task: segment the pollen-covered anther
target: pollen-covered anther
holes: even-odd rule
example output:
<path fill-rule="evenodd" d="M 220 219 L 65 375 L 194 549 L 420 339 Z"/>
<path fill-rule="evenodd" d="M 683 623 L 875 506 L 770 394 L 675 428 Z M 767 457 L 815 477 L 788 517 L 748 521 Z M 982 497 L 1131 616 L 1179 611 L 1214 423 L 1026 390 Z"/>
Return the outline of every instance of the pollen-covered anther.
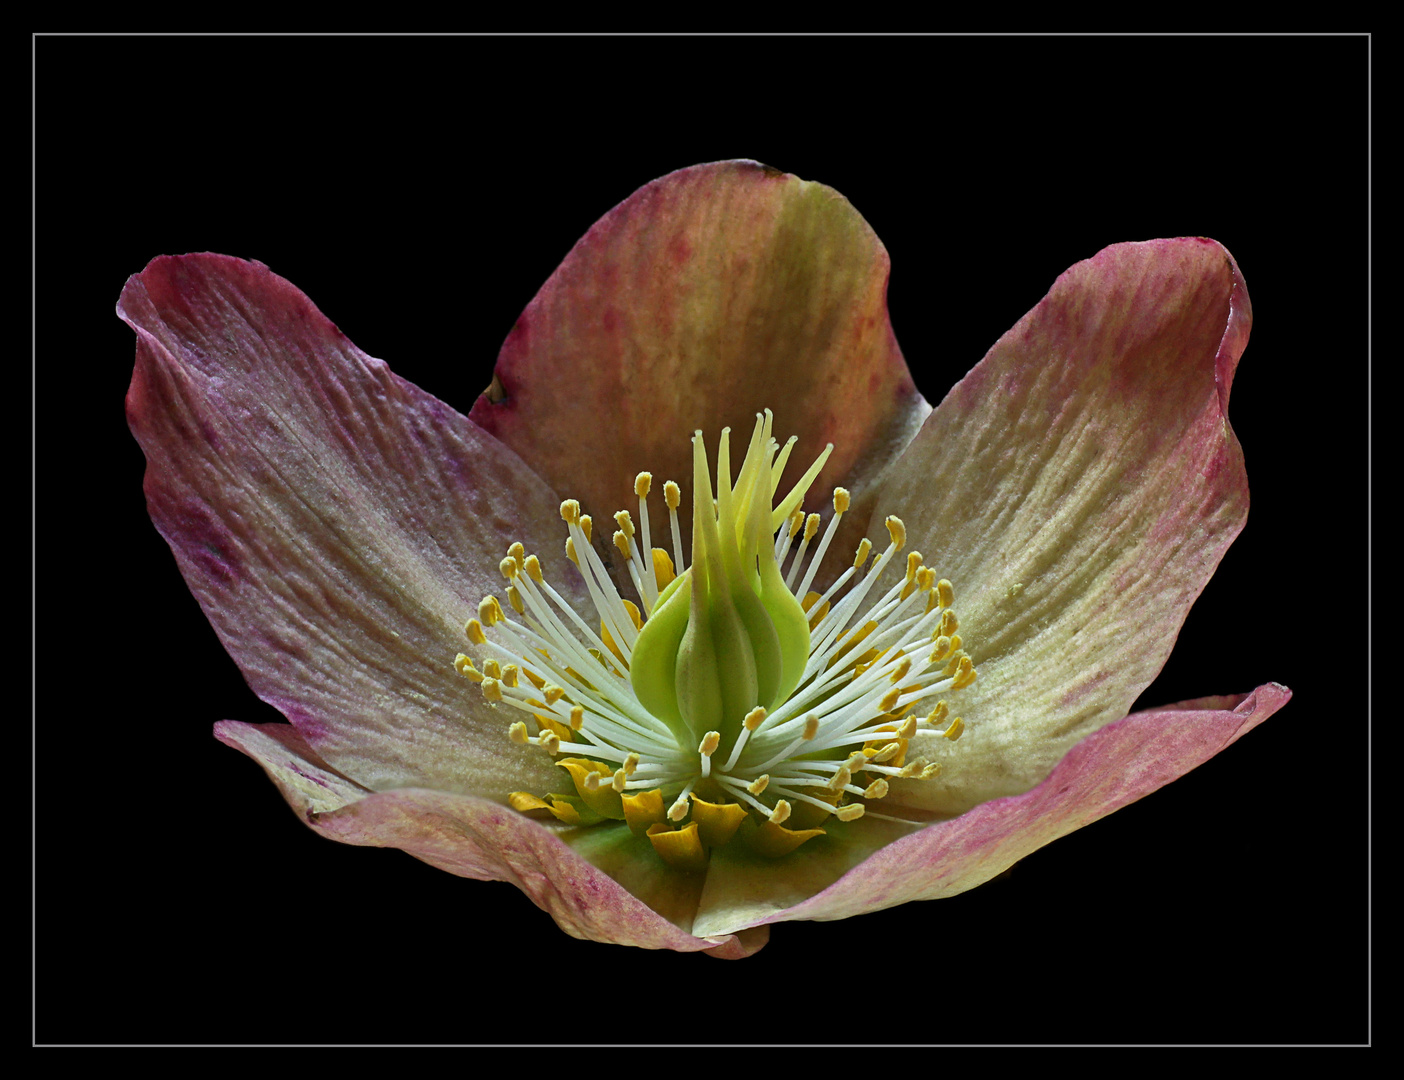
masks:
<path fill-rule="evenodd" d="M 478 607 L 478 619 L 484 627 L 491 627 L 504 620 L 504 616 L 500 605 L 495 596 L 489 595 L 482 598 Z"/>
<path fill-rule="evenodd" d="M 930 654 L 929 659 L 931 663 L 938 663 L 949 657 L 952 651 L 952 640 L 948 637 L 942 636 L 938 636 L 935 640 L 934 646 Z"/>
<path fill-rule="evenodd" d="M 534 554 L 526 557 L 524 561 L 524 567 L 528 575 L 534 583 L 539 584 L 543 583 L 544 579 L 544 575 L 541 569 L 539 558 Z"/>
<path fill-rule="evenodd" d="M 578 731 L 583 727 L 584 719 L 584 710 L 582 706 L 577 704 L 571 708 L 569 718 L 569 725 L 573 731 Z"/>
<path fill-rule="evenodd" d="M 674 822 L 679 822 L 687 815 L 689 807 L 690 792 L 686 791 L 678 797 L 670 807 L 666 815 L 668 819 Z"/>
<path fill-rule="evenodd" d="M 782 824 L 790 817 L 791 811 L 791 806 L 789 802 L 784 799 L 779 799 L 768 820 L 773 824 L 778 825 Z"/>
<path fill-rule="evenodd" d="M 508 556 L 502 559 L 499 564 L 499 569 L 506 580 L 513 581 L 519 572 L 518 563 L 512 558 Z"/>
<path fill-rule="evenodd" d="M 964 724 L 961 717 L 955 717 L 950 723 L 944 732 L 942 732 L 943 736 L 949 740 L 954 741 L 959 738 L 964 729 Z"/>
<path fill-rule="evenodd" d="M 515 585 L 509 585 L 506 590 L 510 605 L 518 615 L 525 615 L 525 606 L 521 596 L 520 592 Z"/>
<path fill-rule="evenodd" d="M 538 736 L 538 742 L 550 755 L 555 756 L 559 753 L 560 745 L 560 739 L 554 732 L 546 731 Z"/>
<path fill-rule="evenodd" d="M 871 541 L 864 537 L 856 550 L 853 565 L 855 569 L 861 569 L 865 564 L 871 552 L 873 546 Z"/>
<path fill-rule="evenodd" d="M 591 771 L 584 779 L 583 783 L 586 790 L 593 793 L 599 791 L 602 785 L 603 775 L 596 771 Z"/>
<path fill-rule="evenodd" d="M 954 675 L 953 689 L 960 690 L 970 685 L 976 680 L 976 672 L 969 656 L 961 656 L 959 662 L 957 670 Z"/>
<path fill-rule="evenodd" d="M 899 727 L 897 732 L 898 738 L 912 739 L 916 733 L 918 726 L 918 719 L 914 716 L 908 716 Z"/>
<path fill-rule="evenodd" d="M 519 571 L 524 568 L 525 552 L 524 544 L 520 542 L 514 542 L 509 547 L 508 552 L 508 556 L 512 558 L 518 567 Z"/>
<path fill-rule="evenodd" d="M 615 513 L 614 518 L 619 528 L 627 538 L 632 539 L 636 534 L 636 530 L 629 511 L 625 510 L 621 510 Z"/>
<path fill-rule="evenodd" d="M 757 706 L 744 717 L 743 723 L 746 729 L 753 733 L 757 730 L 766 717 L 767 713 L 765 708 L 761 706 Z"/>
<path fill-rule="evenodd" d="M 903 657 L 889 675 L 887 679 L 895 685 L 899 685 L 910 671 L 912 665 L 910 657 Z"/>
<path fill-rule="evenodd" d="M 767 787 L 770 779 L 769 774 L 762 774 L 749 784 L 746 789 L 751 794 L 758 797 Z"/>
<path fill-rule="evenodd" d="M 898 551 L 906 545 L 906 531 L 902 520 L 894 515 L 889 515 L 885 522 L 892 543 Z"/>
<path fill-rule="evenodd" d="M 865 807 L 861 804 L 849 804 L 836 808 L 833 815 L 839 820 L 846 823 L 856 820 L 864 815 L 865 811 Z"/>
<path fill-rule="evenodd" d="M 881 799 L 888 793 L 889 787 L 888 782 L 882 778 L 878 778 L 871 783 L 863 793 L 863 797 L 869 799 Z"/>
<path fill-rule="evenodd" d="M 821 522 L 820 514 L 812 513 L 807 516 L 804 529 L 803 540 L 807 541 L 812 540 L 814 536 L 818 533 Z"/>
<path fill-rule="evenodd" d="M 902 751 L 902 745 L 898 742 L 891 742 L 877 751 L 873 756 L 871 760 L 875 763 L 884 763 L 895 757 Z"/>
<path fill-rule="evenodd" d="M 840 514 L 847 512 L 851 503 L 851 496 L 849 491 L 842 487 L 836 487 L 833 492 L 833 504 L 835 513 Z"/>
<path fill-rule="evenodd" d="M 623 763 L 622 770 L 627 776 L 632 776 L 638 767 L 640 760 L 640 755 L 635 752 L 631 752 L 625 759 Z"/>
<path fill-rule="evenodd" d="M 634 490 L 637 497 L 644 498 L 648 495 L 651 489 L 652 477 L 651 473 L 645 471 L 637 474 L 634 485 Z"/>
<path fill-rule="evenodd" d="M 581 514 L 578 521 L 578 524 L 585 536 L 587 542 L 592 541 L 592 519 L 590 515 L 585 514 Z"/>
<path fill-rule="evenodd" d="M 546 684 L 543 689 L 543 694 L 545 702 L 548 706 L 554 706 L 565 694 L 564 689 L 558 685 L 550 684 Z"/>
<path fill-rule="evenodd" d="M 527 727 L 524 722 L 519 721 L 513 723 L 509 726 L 508 733 L 510 741 L 519 745 L 526 745 L 529 739 Z"/>
<path fill-rule="evenodd" d="M 802 738 L 806 741 L 812 740 L 817 736 L 819 729 L 819 722 L 818 717 L 812 713 L 806 717 L 805 726 L 802 732 Z"/>
<path fill-rule="evenodd" d="M 578 523 L 580 517 L 581 509 L 579 502 L 574 499 L 567 499 L 560 504 L 560 514 L 563 520 L 570 524 L 574 524 Z"/>
<path fill-rule="evenodd" d="M 928 780 L 933 778 L 940 774 L 941 770 L 940 764 L 936 763 L 932 763 L 925 766 L 921 772 L 920 779 L 924 780 Z"/>
<path fill-rule="evenodd" d="M 628 538 L 623 530 L 618 530 L 614 532 L 612 539 L 614 546 L 619 550 L 626 562 L 631 558 L 631 555 Z"/>
<path fill-rule="evenodd" d="M 469 641 L 476 645 L 481 645 L 486 644 L 486 638 L 481 624 L 478 619 L 474 618 L 469 620 L 465 626 L 465 633 Z"/>
<path fill-rule="evenodd" d="M 494 704 L 501 702 L 503 698 L 500 681 L 496 678 L 488 677 L 483 679 L 480 685 L 484 698 Z"/>
<path fill-rule="evenodd" d="M 476 683 L 482 681 L 483 675 L 476 670 L 471 659 L 464 654 L 460 653 L 456 656 L 454 663 L 455 670 L 461 675 Z"/>
<path fill-rule="evenodd" d="M 954 602 L 953 587 L 950 581 L 944 578 L 937 581 L 936 586 L 942 608 L 949 608 Z"/>
<path fill-rule="evenodd" d="M 611 786 L 615 792 L 620 793 L 625 792 L 628 775 L 624 769 L 622 768 L 616 770 L 612 777 Z"/>
<path fill-rule="evenodd" d="M 890 713 L 894 711 L 901 694 L 901 689 L 898 687 L 894 687 L 885 694 L 879 703 L 879 710 L 883 713 Z"/>
<path fill-rule="evenodd" d="M 708 731 L 698 747 L 698 753 L 705 757 L 710 757 L 718 749 L 720 742 L 720 733 L 716 731 Z"/>
<path fill-rule="evenodd" d="M 509 663 L 503 667 L 501 682 L 507 687 L 514 688 L 518 687 L 520 670 L 517 665 Z"/>
<path fill-rule="evenodd" d="M 838 770 L 826 785 L 826 789 L 832 793 L 836 793 L 842 791 L 846 785 L 850 784 L 852 777 L 852 772 L 846 765 Z"/>
<path fill-rule="evenodd" d="M 500 663 L 495 659 L 489 658 L 484 660 L 483 665 L 483 674 L 488 678 L 496 680 L 500 680 L 502 676 L 502 668 Z"/>

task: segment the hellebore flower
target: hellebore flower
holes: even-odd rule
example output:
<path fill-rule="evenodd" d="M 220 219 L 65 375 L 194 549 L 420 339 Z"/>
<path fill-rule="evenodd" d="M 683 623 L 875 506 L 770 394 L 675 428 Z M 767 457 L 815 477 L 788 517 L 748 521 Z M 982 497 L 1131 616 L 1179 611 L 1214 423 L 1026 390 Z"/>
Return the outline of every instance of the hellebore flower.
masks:
<path fill-rule="evenodd" d="M 192 590 L 253 689 L 291 724 L 217 723 L 216 736 L 258 761 L 310 828 L 345 843 L 397 847 L 460 876 L 513 881 L 573 936 L 738 958 L 761 948 L 774 921 L 839 918 L 976 887 L 1040 846 L 1147 794 L 1211 757 L 1289 700 L 1281 685 L 1126 715 L 1167 657 L 1186 614 L 1247 517 L 1243 455 L 1226 419 L 1230 383 L 1250 330 L 1248 295 L 1233 259 L 1215 242 L 1197 238 L 1116 245 L 1071 268 L 933 411 L 916 390 L 887 321 L 887 252 L 836 191 L 745 161 L 684 169 L 642 188 L 590 229 L 524 312 L 503 345 L 493 382 L 466 418 L 361 353 L 298 291 L 263 265 L 214 254 L 158 258 L 127 283 L 117 310 L 139 339 L 127 415 L 147 458 L 147 504 Z"/>

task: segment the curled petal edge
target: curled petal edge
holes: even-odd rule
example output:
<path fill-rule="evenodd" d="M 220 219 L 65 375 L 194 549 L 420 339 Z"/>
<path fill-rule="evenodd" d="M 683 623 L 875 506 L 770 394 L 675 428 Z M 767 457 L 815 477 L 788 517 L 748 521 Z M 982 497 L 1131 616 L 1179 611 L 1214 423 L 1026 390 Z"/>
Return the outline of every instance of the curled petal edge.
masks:
<path fill-rule="evenodd" d="M 507 881 L 517 886 L 574 938 L 684 952 L 704 951 L 719 959 L 740 959 L 757 951 L 769 940 L 768 926 L 706 937 L 693 936 L 667 920 L 568 847 L 548 829 L 506 807 L 481 798 L 415 788 L 372 793 L 330 768 L 291 725 L 223 721 L 215 726 L 216 738 L 258 761 L 299 816 L 314 832 L 350 845 L 399 848 L 432 865 L 464 878 Z"/>
<path fill-rule="evenodd" d="M 1043 782 L 1023 794 L 995 799 L 888 844 L 823 891 L 792 905 L 768 913 L 712 910 L 693 930 L 714 935 L 791 919 L 834 920 L 910 902 L 952 896 L 983 884 L 1037 849 L 1139 799 L 1204 763 L 1284 706 L 1293 695 L 1286 686 L 1268 682 L 1249 694 L 1203 698 L 1132 714 L 1097 731 L 1074 746 Z"/>

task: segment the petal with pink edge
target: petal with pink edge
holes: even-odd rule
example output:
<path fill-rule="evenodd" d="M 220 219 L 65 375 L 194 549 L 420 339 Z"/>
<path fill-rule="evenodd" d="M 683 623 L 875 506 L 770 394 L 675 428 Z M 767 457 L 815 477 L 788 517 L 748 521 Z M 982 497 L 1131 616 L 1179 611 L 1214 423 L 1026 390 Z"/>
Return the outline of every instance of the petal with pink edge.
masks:
<path fill-rule="evenodd" d="M 691 432 L 701 428 L 712 443 L 724 425 L 749 433 L 757 410 L 773 407 L 778 437 L 800 436 L 793 461 L 807 466 L 830 440 L 836 446 L 815 490 L 849 482 L 860 501 L 870 496 L 865 484 L 908 443 L 930 409 L 911 379 L 890 325 L 886 305 L 889 255 L 872 230 L 842 194 L 750 161 L 728 161 L 679 170 L 638 190 L 590 229 L 524 311 L 500 351 L 493 385 L 475 404 L 469 416 L 518 452 L 549 483 L 596 515 L 635 505 L 631 484 L 638 471 L 651 470 L 658 482 L 691 477 Z"/>
<path fill-rule="evenodd" d="M 693 929 L 698 934 L 718 935 L 761 924 L 800 919 L 839 919 L 908 902 L 956 895 L 986 882 L 1037 849 L 1160 788 L 1208 760 L 1285 705 L 1292 693 L 1279 684 L 1266 684 L 1248 695 L 1207 698 L 1134 714 L 1100 729 L 1075 746 L 1042 783 L 1022 794 L 997 799 L 893 841 L 850 870 L 851 853 L 828 850 L 815 841 L 805 847 L 812 861 L 806 881 L 761 885 L 745 867 L 714 861 Z"/>
<path fill-rule="evenodd" d="M 504 797 L 509 791 L 554 779 L 549 762 L 507 742 L 501 720 L 451 667 L 456 652 L 467 647 L 461 628 L 483 594 L 501 587 L 496 562 L 515 539 L 531 544 L 561 587 L 572 588 L 559 542 L 558 499 L 513 453 L 457 413 L 355 348 L 299 291 L 261 265 L 216 254 L 158 258 L 127 283 L 117 311 L 137 332 L 137 362 L 127 400 L 128 420 L 148 459 L 145 486 L 149 511 L 219 637 L 259 696 L 284 713 L 323 760 L 368 789 L 412 785 Z"/>
<path fill-rule="evenodd" d="M 675 874 L 647 859 L 632 863 L 614 858 L 607 874 L 566 845 L 552 830 L 502 806 L 475 797 L 411 788 L 377 794 L 360 792 L 336 775 L 297 732 L 287 725 L 250 725 L 226 720 L 216 727 L 216 736 L 259 762 L 306 824 L 326 837 L 354 845 L 399 848 L 439 868 L 463 877 L 514 883 L 573 937 L 645 948 L 702 951 L 723 959 L 742 958 L 760 949 L 769 938 L 768 927 L 709 937 L 694 937 L 667 916 L 691 924 L 701 877 Z M 633 890 L 651 899 L 646 904 Z"/>
<path fill-rule="evenodd" d="M 905 518 L 910 544 L 955 585 L 961 635 L 978 668 L 978 681 L 950 702 L 967 721 L 968 733 L 955 744 L 940 739 L 930 756 L 944 767 L 938 780 L 894 784 L 892 802 L 950 813 L 1031 788 L 1087 734 L 1123 716 L 1164 664 L 1187 613 L 1245 521 L 1249 499 L 1242 452 L 1225 416 L 1229 387 L 1252 322 L 1246 289 L 1230 254 L 1210 239 L 1177 239 L 1113 246 L 1062 274 L 1051 290 L 945 398 L 886 478 L 880 503 Z"/>

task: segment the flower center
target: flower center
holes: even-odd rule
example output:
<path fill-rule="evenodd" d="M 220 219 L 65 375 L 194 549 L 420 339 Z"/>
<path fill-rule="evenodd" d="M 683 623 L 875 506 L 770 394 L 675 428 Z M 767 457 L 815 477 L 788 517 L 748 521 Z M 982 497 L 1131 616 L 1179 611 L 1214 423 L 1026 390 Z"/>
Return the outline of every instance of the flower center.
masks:
<path fill-rule="evenodd" d="M 653 478 L 645 471 L 635 479 L 640 526 L 619 510 L 612 542 L 623 559 L 640 605 L 622 598 L 592 540 L 592 520 L 573 499 L 562 503 L 567 555 L 582 575 L 597 614 L 598 632 L 546 582 L 537 558 L 515 543 L 500 564 L 513 619 L 494 595 L 485 597 L 465 629 L 470 642 L 484 650 L 481 669 L 463 653 L 454 664 L 493 703 L 530 716 L 509 726 L 512 741 L 540 747 L 571 775 L 575 794 L 514 793 L 509 800 L 518 811 L 544 811 L 573 826 L 622 819 L 670 864 L 689 870 L 705 866 L 709 849 L 739 836 L 763 855 L 781 856 L 823 832 L 821 822 L 855 820 L 888 791 L 891 778 L 930 779 L 940 766 L 907 751 L 926 737 L 956 738 L 964 726 L 940 696 L 973 683 L 976 673 L 957 632 L 952 588 L 911 551 L 890 587 L 880 584 L 905 545 L 905 527 L 896 516 L 885 519 L 890 543 L 863 574 L 874 545 L 864 538 L 850 564 L 822 595 L 809 590 L 851 501 L 848 490 L 834 489 L 832 517 L 811 553 L 822 520 L 800 506 L 832 449 L 831 444 L 778 503 L 775 498 L 795 437 L 781 448 L 771 434 L 772 413 L 758 417 L 736 481 L 731 476 L 729 429 L 721 431 L 715 494 L 700 430 L 693 436 L 692 563 L 684 568 L 678 518 L 682 492 L 672 480 L 664 486 L 674 554 L 653 546 L 647 501 Z"/>

